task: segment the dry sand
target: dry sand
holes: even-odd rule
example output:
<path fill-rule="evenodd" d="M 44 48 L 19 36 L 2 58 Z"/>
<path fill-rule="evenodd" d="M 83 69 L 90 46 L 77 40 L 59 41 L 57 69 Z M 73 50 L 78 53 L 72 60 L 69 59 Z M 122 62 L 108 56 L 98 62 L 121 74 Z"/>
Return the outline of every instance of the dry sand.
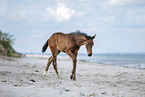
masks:
<path fill-rule="evenodd" d="M 47 62 L 47 56 L 40 57 L 39 55 L 34 57 L 33 55 L 27 55 L 27 57 L 19 58 L 21 59 L 13 58 L 9 58 L 0 56 L 0 97 L 145 97 L 145 69 L 128 68 L 110 65 L 82 62 L 78 61 L 77 66 L 77 81 L 73 81 L 69 79 L 70 73 L 71 75 L 72 66 L 72 62 L 69 57 L 65 56 L 58 56 L 58 70 L 61 78 L 59 80 L 57 77 L 54 70 L 52 65 L 50 66 L 49 71 L 44 79 L 42 76 L 46 64 Z"/>

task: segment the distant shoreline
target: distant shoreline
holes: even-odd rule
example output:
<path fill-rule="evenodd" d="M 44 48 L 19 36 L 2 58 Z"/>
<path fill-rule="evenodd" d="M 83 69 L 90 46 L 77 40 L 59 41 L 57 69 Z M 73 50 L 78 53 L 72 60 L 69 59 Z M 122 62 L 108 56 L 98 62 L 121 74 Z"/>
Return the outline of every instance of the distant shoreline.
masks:
<path fill-rule="evenodd" d="M 145 69 L 145 54 L 141 54 L 137 53 L 139 54 L 93 54 L 93 56 L 92 57 L 88 57 L 87 54 L 79 54 L 77 58 L 78 60 L 79 61 L 92 63 L 96 63 L 109 65 L 122 66 L 120 67 L 136 68 Z M 28 53 L 30 54 L 25 54 L 28 55 L 36 56 L 38 57 L 51 56 L 51 54 L 46 54 L 48 53 L 43 54 L 35 53 Z M 62 54 L 58 55 L 58 57 L 61 56 L 67 56 L 68 58 L 70 57 L 66 54 L 64 53 L 60 53 Z"/>

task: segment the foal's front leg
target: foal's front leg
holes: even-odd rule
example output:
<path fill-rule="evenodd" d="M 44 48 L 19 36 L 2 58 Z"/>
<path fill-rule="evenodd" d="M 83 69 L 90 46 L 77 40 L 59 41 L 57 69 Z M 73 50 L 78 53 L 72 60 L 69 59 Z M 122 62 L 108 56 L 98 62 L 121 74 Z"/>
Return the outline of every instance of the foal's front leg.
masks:
<path fill-rule="evenodd" d="M 76 58 L 74 59 L 73 60 L 73 64 L 72 75 L 71 74 L 70 79 L 76 80 L 76 60 L 77 62 Z"/>
<path fill-rule="evenodd" d="M 73 54 L 71 50 L 67 51 L 69 52 L 65 52 L 72 58 L 73 62 L 73 66 L 72 73 L 70 76 L 70 79 L 76 80 L 76 68 L 77 58 L 76 60 L 77 55 L 77 51 L 74 51 Z"/>

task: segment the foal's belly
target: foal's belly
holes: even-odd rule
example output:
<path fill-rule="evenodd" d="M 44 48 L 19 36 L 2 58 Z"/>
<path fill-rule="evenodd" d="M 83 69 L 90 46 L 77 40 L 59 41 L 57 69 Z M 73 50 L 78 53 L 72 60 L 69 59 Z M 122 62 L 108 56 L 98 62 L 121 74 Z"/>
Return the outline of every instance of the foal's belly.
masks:
<path fill-rule="evenodd" d="M 58 44 L 57 49 L 61 51 L 61 52 L 65 52 L 66 48 L 66 47 L 62 45 L 60 47 Z"/>

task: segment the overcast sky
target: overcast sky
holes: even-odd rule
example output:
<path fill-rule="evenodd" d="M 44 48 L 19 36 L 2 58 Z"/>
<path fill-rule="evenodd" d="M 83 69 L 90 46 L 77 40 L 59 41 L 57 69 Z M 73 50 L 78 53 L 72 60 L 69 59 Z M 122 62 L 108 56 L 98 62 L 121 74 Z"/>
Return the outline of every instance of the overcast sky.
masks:
<path fill-rule="evenodd" d="M 78 30 L 80 30 L 92 36 L 96 34 L 97 36 L 94 41 L 93 53 L 128 53 L 145 52 L 145 0 L 0 0 L 0 30 L 3 32 L 8 32 L 14 35 L 16 39 L 14 46 L 15 50 L 19 52 L 35 52 L 40 53 L 42 47 L 48 38 L 55 32 L 60 31 L 66 33 L 72 32 Z M 78 53 L 87 53 L 84 45 Z M 49 49 L 46 53 L 50 53 Z"/>

